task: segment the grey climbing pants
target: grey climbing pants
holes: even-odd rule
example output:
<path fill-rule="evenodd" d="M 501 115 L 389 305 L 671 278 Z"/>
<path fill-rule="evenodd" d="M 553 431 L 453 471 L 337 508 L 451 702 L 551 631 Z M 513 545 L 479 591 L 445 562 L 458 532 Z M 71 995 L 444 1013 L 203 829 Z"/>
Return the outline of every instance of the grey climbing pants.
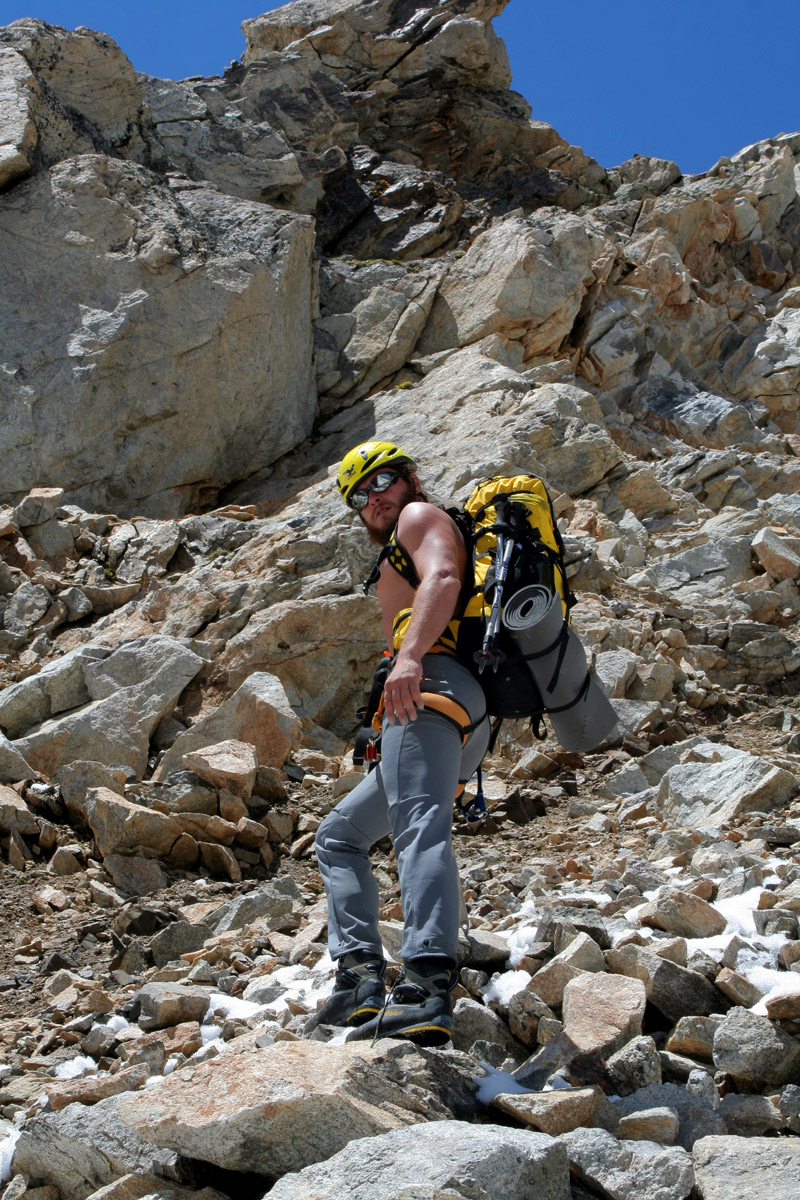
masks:
<path fill-rule="evenodd" d="M 490 730 L 482 688 L 459 661 L 444 653 L 424 656 L 422 692 L 435 692 L 458 702 L 476 725 L 462 746 L 462 736 L 452 721 L 430 708 L 423 709 L 409 725 L 383 723 L 380 764 L 323 820 L 316 837 L 317 858 L 327 893 L 330 954 L 335 960 L 356 949 L 384 956 L 378 926 L 379 892 L 368 858 L 371 846 L 390 833 L 398 866 L 404 922 L 401 953 L 404 961 L 418 957 L 442 956 L 457 961 L 460 887 L 452 844 L 453 805 L 458 783 L 471 779 L 486 750 Z"/>

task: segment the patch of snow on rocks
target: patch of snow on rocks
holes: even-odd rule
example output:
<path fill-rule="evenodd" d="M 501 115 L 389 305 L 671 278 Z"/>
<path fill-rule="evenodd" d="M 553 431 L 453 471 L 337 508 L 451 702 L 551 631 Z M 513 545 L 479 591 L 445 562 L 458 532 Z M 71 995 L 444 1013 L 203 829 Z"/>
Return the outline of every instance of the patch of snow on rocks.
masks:
<path fill-rule="evenodd" d="M 526 1094 L 531 1090 L 520 1085 L 513 1075 L 483 1063 L 486 1074 L 483 1078 L 477 1079 L 477 1099 L 480 1104 L 488 1106 L 495 1097 L 501 1094 Z"/>
<path fill-rule="evenodd" d="M 281 997 L 262 1006 L 265 1012 L 277 1013 L 288 1008 L 290 1000 L 296 1000 L 308 1006 L 313 1011 L 320 1000 L 327 997 L 332 990 L 335 967 L 327 952 L 312 970 L 304 966 L 288 966 L 277 969 L 271 974 L 271 979 L 286 989 Z"/>
<path fill-rule="evenodd" d="M 97 1073 L 97 1063 L 89 1056 L 77 1056 L 72 1059 L 58 1064 L 55 1068 L 54 1075 L 60 1079 L 77 1079 L 89 1074 Z"/>
<path fill-rule="evenodd" d="M 11 1177 L 11 1164 L 16 1144 L 22 1130 L 8 1128 L 7 1132 L 0 1134 L 0 1182 L 7 1182 Z M 6 1128 L 6 1123 L 3 1123 L 3 1127 Z"/>
<path fill-rule="evenodd" d="M 221 992 L 215 991 L 210 994 L 208 1012 L 214 1014 L 223 1014 L 231 1019 L 246 1020 L 261 1012 L 264 1006 L 238 997 L 231 996 Z"/>
<path fill-rule="evenodd" d="M 488 1004 L 494 1001 L 506 1007 L 513 996 L 524 989 L 533 977 L 526 970 L 515 970 L 499 973 L 493 977 L 483 992 L 484 1002 Z"/>

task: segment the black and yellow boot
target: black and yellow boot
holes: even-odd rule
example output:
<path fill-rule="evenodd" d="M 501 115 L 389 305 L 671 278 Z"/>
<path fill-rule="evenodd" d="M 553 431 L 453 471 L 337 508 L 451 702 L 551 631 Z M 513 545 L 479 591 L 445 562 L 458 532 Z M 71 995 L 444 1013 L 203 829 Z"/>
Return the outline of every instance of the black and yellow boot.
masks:
<path fill-rule="evenodd" d="M 307 1034 L 320 1025 L 347 1026 L 358 1026 L 376 1016 L 384 1005 L 385 995 L 384 980 L 386 961 L 360 951 L 355 951 L 344 956 L 338 963 L 333 992 L 318 1011 L 305 1024 L 303 1032 Z"/>
<path fill-rule="evenodd" d="M 453 1015 L 452 992 L 459 980 L 458 972 L 451 960 L 440 958 L 412 959 L 405 965 L 382 1010 L 373 1018 L 348 1035 L 347 1041 L 387 1037 L 407 1038 L 419 1045 L 430 1046 L 442 1045 L 451 1040 Z"/>

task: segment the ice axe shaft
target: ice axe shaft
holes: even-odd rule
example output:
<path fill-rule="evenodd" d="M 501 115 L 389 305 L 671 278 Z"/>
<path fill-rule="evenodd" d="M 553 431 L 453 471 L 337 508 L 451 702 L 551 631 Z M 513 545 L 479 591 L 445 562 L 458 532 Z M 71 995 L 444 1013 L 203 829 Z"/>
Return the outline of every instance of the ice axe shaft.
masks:
<path fill-rule="evenodd" d="M 481 649 L 475 656 L 481 674 L 490 661 L 495 672 L 504 657 L 495 647 L 502 614 L 502 596 L 514 548 L 514 539 L 498 533 L 497 540 L 495 588 L 492 605 L 486 631 Z"/>

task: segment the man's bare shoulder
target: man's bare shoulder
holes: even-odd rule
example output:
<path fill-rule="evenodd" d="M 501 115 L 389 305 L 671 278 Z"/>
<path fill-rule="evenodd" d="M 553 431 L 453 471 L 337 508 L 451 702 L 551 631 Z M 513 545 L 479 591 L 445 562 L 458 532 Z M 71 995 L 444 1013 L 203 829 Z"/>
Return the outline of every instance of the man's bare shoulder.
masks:
<path fill-rule="evenodd" d="M 446 512 L 433 503 L 422 501 L 413 501 L 405 506 L 401 512 L 397 527 L 398 538 L 402 541 L 415 537 L 419 538 L 432 531 L 452 532 L 456 530 L 455 522 Z"/>

